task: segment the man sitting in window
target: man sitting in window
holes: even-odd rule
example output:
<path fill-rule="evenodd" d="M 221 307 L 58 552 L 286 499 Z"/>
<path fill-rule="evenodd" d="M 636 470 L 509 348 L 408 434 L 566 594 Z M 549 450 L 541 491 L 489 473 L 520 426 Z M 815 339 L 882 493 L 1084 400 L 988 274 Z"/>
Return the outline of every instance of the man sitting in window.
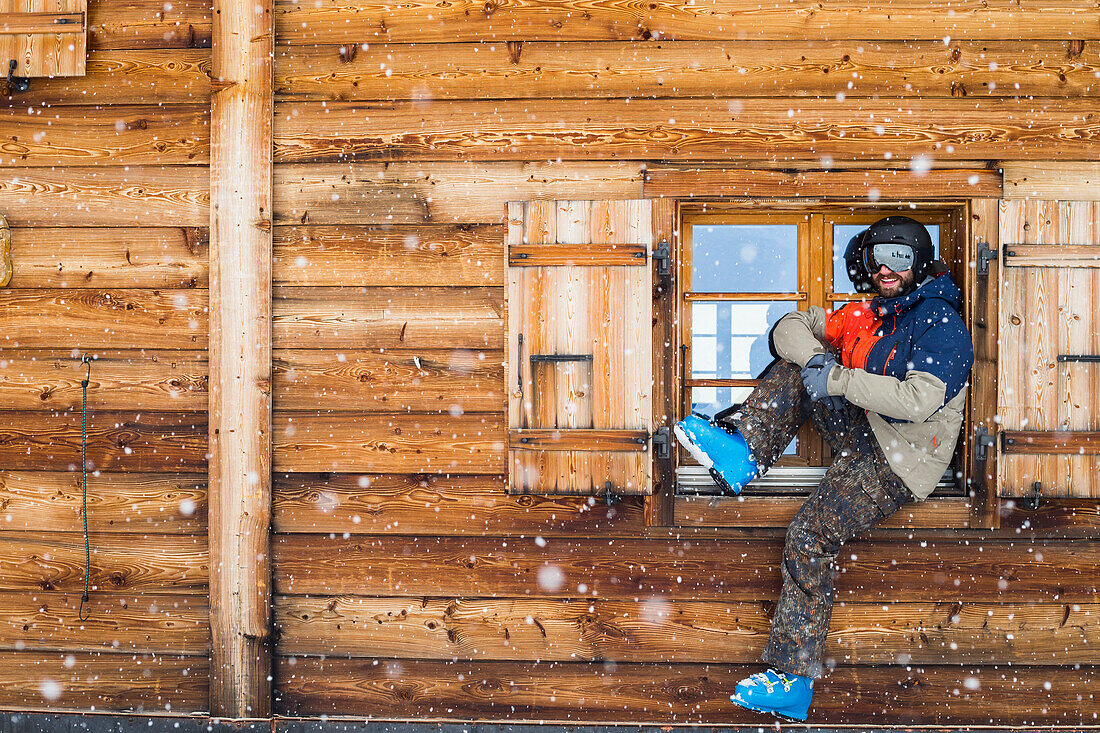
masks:
<path fill-rule="evenodd" d="M 892 216 L 879 220 L 852 239 L 844 256 L 857 291 L 877 293 L 869 302 L 853 302 L 830 314 L 818 306 L 785 315 L 771 331 L 778 357 L 738 412 L 718 425 L 693 414 L 675 426 L 676 437 L 711 474 L 725 493 L 734 494 L 774 463 L 808 417 L 833 448 L 834 458 L 822 481 L 797 513 L 787 531 L 782 568 L 783 584 L 763 659 L 769 668 L 740 682 L 730 700 L 749 709 L 805 720 L 812 696 L 813 679 L 822 674 L 823 649 L 832 611 L 834 561 L 842 543 L 889 516 L 910 499 L 926 499 L 950 463 L 960 430 L 966 383 L 973 360 L 972 340 L 960 315 L 961 295 L 943 263 L 935 260 L 932 239 L 923 225 L 908 217 Z"/>

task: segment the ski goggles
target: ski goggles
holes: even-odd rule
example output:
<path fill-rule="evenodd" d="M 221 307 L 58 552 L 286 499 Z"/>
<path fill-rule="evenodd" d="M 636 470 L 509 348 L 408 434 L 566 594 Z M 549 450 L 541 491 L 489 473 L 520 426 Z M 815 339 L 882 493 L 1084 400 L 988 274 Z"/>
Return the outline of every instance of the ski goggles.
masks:
<path fill-rule="evenodd" d="M 877 273 L 884 264 L 888 269 L 896 273 L 904 272 L 912 268 L 915 258 L 913 248 L 909 245 L 893 243 L 876 243 L 867 246 L 864 250 L 864 259 L 868 272 L 872 274 Z"/>

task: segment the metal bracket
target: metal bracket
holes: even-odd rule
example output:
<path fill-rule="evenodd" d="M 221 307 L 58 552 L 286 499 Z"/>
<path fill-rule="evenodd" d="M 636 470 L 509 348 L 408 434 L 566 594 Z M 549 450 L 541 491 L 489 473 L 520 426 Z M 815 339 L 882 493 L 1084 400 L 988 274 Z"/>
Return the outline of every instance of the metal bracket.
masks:
<path fill-rule="evenodd" d="M 657 273 L 659 277 L 666 278 L 670 275 L 671 269 L 671 248 L 670 243 L 666 240 L 661 240 L 652 254 L 653 259 L 657 264 Z"/>
<path fill-rule="evenodd" d="M 606 481 L 604 487 L 606 503 L 609 507 L 619 502 L 619 497 L 613 491 L 613 485 L 611 481 Z"/>
<path fill-rule="evenodd" d="M 10 95 L 16 92 L 24 92 L 28 90 L 30 81 L 29 78 L 19 77 L 13 76 L 18 64 L 17 60 L 11 59 L 9 64 L 6 81 L 7 85 L 7 94 Z"/>
<path fill-rule="evenodd" d="M 670 458 L 670 452 L 671 444 L 669 427 L 659 427 L 651 436 L 652 445 L 657 459 L 666 460 Z"/>
<path fill-rule="evenodd" d="M 1032 496 L 1019 499 L 1017 503 L 1022 509 L 1029 511 L 1036 511 L 1039 507 L 1041 495 L 1041 482 L 1035 481 L 1032 487 Z"/>
<path fill-rule="evenodd" d="M 997 444 L 996 436 L 992 434 L 984 427 L 978 427 L 975 432 L 975 451 L 974 455 L 976 461 L 985 462 L 988 458 L 988 449 L 995 447 Z"/>
<path fill-rule="evenodd" d="M 988 276 L 989 272 L 989 263 L 996 260 L 998 256 L 998 251 L 990 247 L 988 242 L 983 240 L 977 242 L 976 263 L 978 275 Z"/>

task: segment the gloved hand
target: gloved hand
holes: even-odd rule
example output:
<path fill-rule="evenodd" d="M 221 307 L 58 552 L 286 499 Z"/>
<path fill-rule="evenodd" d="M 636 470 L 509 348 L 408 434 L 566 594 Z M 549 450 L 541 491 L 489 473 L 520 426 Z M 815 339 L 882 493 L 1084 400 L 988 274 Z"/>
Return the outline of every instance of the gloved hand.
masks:
<path fill-rule="evenodd" d="M 834 357 L 830 354 L 815 354 L 801 370 L 801 376 L 807 393 L 813 403 L 828 397 L 827 380 L 830 373 L 837 363 Z"/>

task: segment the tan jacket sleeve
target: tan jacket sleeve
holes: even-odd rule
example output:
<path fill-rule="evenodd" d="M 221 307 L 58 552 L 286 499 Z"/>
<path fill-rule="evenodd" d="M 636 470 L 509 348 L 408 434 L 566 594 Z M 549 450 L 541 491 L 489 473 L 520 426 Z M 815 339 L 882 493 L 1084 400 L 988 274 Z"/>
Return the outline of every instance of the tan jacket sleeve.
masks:
<path fill-rule="evenodd" d="M 782 358 L 803 368 L 813 355 L 826 353 L 826 349 L 821 340 L 824 336 L 826 314 L 823 308 L 816 306 L 810 306 L 807 311 L 794 311 L 781 318 L 773 328 L 772 341 L 777 354 Z"/>
<path fill-rule="evenodd" d="M 873 374 L 861 369 L 847 368 L 838 365 L 831 370 L 827 382 L 827 390 L 830 395 L 843 396 L 853 404 L 887 417 L 914 422 L 924 422 L 943 406 L 946 393 L 946 384 L 935 376 L 926 372 L 911 370 L 902 381 L 892 376 Z"/>

